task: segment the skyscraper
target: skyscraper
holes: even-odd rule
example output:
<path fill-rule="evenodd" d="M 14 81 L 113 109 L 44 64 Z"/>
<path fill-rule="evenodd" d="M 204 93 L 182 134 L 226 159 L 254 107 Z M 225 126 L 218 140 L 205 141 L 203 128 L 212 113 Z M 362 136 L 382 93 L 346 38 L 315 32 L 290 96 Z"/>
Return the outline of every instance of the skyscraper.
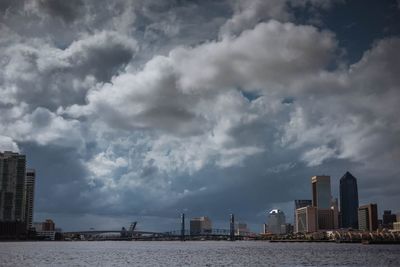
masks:
<path fill-rule="evenodd" d="M 340 200 L 341 222 L 341 227 L 345 228 L 349 228 L 358 229 L 358 215 L 357 213 L 359 205 L 358 195 L 357 182 L 356 178 L 350 173 L 346 172 L 340 180 Z"/>
<path fill-rule="evenodd" d="M 26 204 L 25 177 L 26 160 L 25 155 L 22 155 L 8 151 L 2 153 L 0 151 L 0 237 L 5 239 L 9 238 L 13 239 L 23 235 L 26 233 L 26 218 L 25 214 Z"/>
<path fill-rule="evenodd" d="M 331 207 L 331 193 L 330 176 L 313 176 L 312 179 L 312 205 L 318 208 L 319 209 L 330 209 Z"/>
<path fill-rule="evenodd" d="M 26 207 L 25 211 L 26 217 L 26 221 L 27 229 L 30 229 L 32 226 L 33 215 L 34 195 L 35 179 L 36 173 L 34 169 L 27 169 L 26 174 L 25 187 L 26 185 Z"/>
<path fill-rule="evenodd" d="M 276 209 L 274 209 L 270 211 L 268 217 L 268 231 L 274 234 L 279 234 L 283 233 L 282 230 L 281 225 L 285 225 L 286 221 L 283 211 Z"/>
<path fill-rule="evenodd" d="M 25 155 L 7 151 L 3 153 L 0 152 L 0 221 L 6 221 L 10 222 L 12 221 L 25 222 L 25 211 L 26 201 L 25 182 L 26 160 Z"/>
<path fill-rule="evenodd" d="M 323 230 L 334 229 L 338 227 L 338 214 L 337 201 L 333 200 L 331 195 L 331 191 L 330 176 L 314 176 L 311 178 L 312 182 L 312 205 L 317 208 L 318 229 Z"/>

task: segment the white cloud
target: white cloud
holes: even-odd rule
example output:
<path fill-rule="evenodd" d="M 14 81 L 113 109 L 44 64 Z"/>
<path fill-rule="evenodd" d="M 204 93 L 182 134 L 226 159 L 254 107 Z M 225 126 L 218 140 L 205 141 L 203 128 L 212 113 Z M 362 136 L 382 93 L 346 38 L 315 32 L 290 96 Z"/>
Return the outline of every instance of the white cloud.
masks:
<path fill-rule="evenodd" d="M 13 141 L 13 139 L 7 136 L 4 136 L 0 135 L 0 151 L 8 151 L 19 152 L 19 148 L 16 142 Z"/>
<path fill-rule="evenodd" d="M 41 145 L 47 145 L 51 144 L 56 145 L 80 148 L 84 142 L 80 129 L 80 123 L 75 120 L 68 120 L 56 115 L 48 110 L 43 108 L 37 108 L 30 114 L 25 114 L 16 121 L 6 124 L 0 129 L 0 133 L 11 137 L 18 142 L 35 142 Z"/>
<path fill-rule="evenodd" d="M 336 153 L 335 150 L 324 145 L 323 146 L 315 148 L 312 149 L 303 153 L 302 159 L 307 162 L 308 166 L 317 166 L 322 164 L 324 160 L 334 157 Z"/>

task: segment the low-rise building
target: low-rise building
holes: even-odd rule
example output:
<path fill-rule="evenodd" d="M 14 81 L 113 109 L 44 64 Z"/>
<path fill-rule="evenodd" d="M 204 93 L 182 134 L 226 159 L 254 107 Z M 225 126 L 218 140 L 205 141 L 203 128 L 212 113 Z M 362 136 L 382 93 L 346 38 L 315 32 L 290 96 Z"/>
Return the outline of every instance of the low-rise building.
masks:
<path fill-rule="evenodd" d="M 246 235 L 248 235 L 250 231 L 249 230 L 246 223 L 237 223 L 235 226 L 235 234 L 239 236 Z"/>
<path fill-rule="evenodd" d="M 400 232 L 400 222 L 394 222 L 393 225 L 393 231 L 398 232 Z"/>
<path fill-rule="evenodd" d="M 359 207 L 358 212 L 358 216 L 359 230 L 364 231 L 373 231 L 377 230 L 378 227 L 377 204 L 367 204 L 369 205 L 364 205 Z"/>

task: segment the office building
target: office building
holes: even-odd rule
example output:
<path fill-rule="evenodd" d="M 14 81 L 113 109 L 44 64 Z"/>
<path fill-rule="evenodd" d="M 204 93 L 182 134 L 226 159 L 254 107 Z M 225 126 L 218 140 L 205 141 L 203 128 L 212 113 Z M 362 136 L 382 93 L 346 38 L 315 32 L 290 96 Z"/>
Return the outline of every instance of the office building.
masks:
<path fill-rule="evenodd" d="M 306 200 L 302 199 L 304 200 L 294 200 L 294 228 L 296 229 L 297 222 L 296 221 L 296 211 L 297 209 L 309 206 L 312 206 L 312 200 Z"/>
<path fill-rule="evenodd" d="M 212 232 L 212 223 L 210 219 L 206 216 L 204 216 L 200 217 L 192 218 L 190 221 L 190 234 L 193 235 L 198 235 L 207 234 Z"/>
<path fill-rule="evenodd" d="M 317 208 L 312 206 L 306 206 L 308 207 L 303 207 L 296 210 L 296 220 L 297 224 L 295 226 L 295 232 L 300 233 L 307 233 L 316 232 L 318 229 L 317 212 Z"/>
<path fill-rule="evenodd" d="M 1 176 L 0 185 L 0 221 L 7 222 L 25 222 L 25 209 L 26 203 L 25 196 L 26 198 L 25 185 L 26 157 L 24 155 L 8 151 L 3 153 L 0 152 L 0 178 Z"/>
<path fill-rule="evenodd" d="M 397 221 L 396 214 L 392 214 L 391 210 L 385 210 L 383 214 L 382 219 L 383 227 L 386 228 L 392 229 L 393 227 L 393 223 Z"/>
<path fill-rule="evenodd" d="M 27 229 L 33 228 L 32 227 L 33 214 L 34 200 L 34 195 L 35 179 L 36 173 L 34 169 L 27 169 L 26 174 L 25 186 L 26 190 L 26 207 L 25 211 L 26 217 L 26 221 Z"/>
<path fill-rule="evenodd" d="M 317 216 L 318 226 L 318 230 L 331 230 L 337 228 L 337 225 L 335 225 L 335 217 L 334 210 L 332 209 L 317 209 Z"/>
<path fill-rule="evenodd" d="M 317 208 L 317 230 L 329 230 L 333 229 L 338 228 L 338 219 L 339 215 L 337 203 L 337 200 L 332 200 L 331 191 L 330 176 L 321 175 L 323 176 L 314 176 L 311 178 L 312 186 L 312 206 Z"/>
<path fill-rule="evenodd" d="M 359 230 L 366 231 L 375 231 L 378 227 L 377 204 L 367 204 L 369 205 L 364 205 L 359 207 L 358 210 L 358 219 L 359 227 L 358 225 Z"/>
<path fill-rule="evenodd" d="M 284 214 L 283 211 L 282 211 L 278 209 L 274 209 L 270 211 L 268 217 L 268 232 L 275 234 L 283 234 L 281 226 L 286 224 L 286 219 Z"/>
<path fill-rule="evenodd" d="M 313 176 L 312 179 L 312 205 L 318 208 L 319 209 L 330 209 L 331 207 L 331 191 L 330 176 Z"/>
<path fill-rule="evenodd" d="M 357 180 L 350 172 L 346 172 L 340 179 L 340 201 L 341 223 L 341 228 L 349 228 L 358 229 L 358 210 L 359 204 L 358 195 Z"/>

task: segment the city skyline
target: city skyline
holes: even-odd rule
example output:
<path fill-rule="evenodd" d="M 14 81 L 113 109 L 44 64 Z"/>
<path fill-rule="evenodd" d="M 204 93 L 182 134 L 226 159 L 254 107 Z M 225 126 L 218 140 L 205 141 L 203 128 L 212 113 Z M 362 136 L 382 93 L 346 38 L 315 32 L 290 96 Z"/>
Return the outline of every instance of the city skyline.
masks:
<path fill-rule="evenodd" d="M 244 221 L 252 231 L 259 231 L 270 209 L 278 209 L 286 213 L 286 222 L 293 222 L 293 201 L 312 199 L 311 176 L 330 175 L 330 195 L 340 199 L 340 178 L 348 171 L 357 178 L 359 204 L 377 203 L 379 217 L 385 209 L 399 212 L 399 193 L 400 123 L 397 115 L 400 98 L 399 62 L 400 36 L 400 1 L 320 1 L 272 0 L 138 1 L 116 0 L 103 5 L 94 0 L 54 1 L 18 0 L 0 2 L 0 152 L 11 151 L 26 155 L 27 166 L 35 169 L 34 222 L 50 218 L 64 230 L 123 226 L 137 220 L 151 230 L 168 230 L 179 225 L 179 215 L 184 212 L 188 217 L 209 216 L 216 227 L 227 225 L 229 213 L 235 214 L 237 221 Z"/>
<path fill-rule="evenodd" d="M 261 233 L 271 233 L 276 235 L 292 233 L 300 233 L 333 230 L 344 230 L 349 229 L 353 230 L 373 231 L 386 228 L 392 229 L 397 215 L 391 213 L 391 210 L 383 210 L 382 219 L 378 219 L 378 211 L 376 203 L 359 206 L 356 179 L 348 170 L 340 179 L 340 209 L 338 199 L 331 194 L 331 181 L 330 176 L 324 175 L 311 176 L 312 200 L 294 200 L 294 224 L 286 223 L 286 216 L 280 209 L 274 209 L 268 212 L 267 224 L 263 223 Z M 36 173 L 35 169 L 26 167 L 26 155 L 10 151 L 0 152 L 0 221 L 2 234 L 18 235 L 18 230 L 23 228 L 27 231 L 34 229 L 39 236 L 45 236 L 54 241 L 56 231 L 52 219 L 47 219 L 43 222 L 33 222 L 33 217 Z M 190 235 L 210 232 L 216 229 L 221 232 L 221 228 L 213 228 L 210 218 L 206 216 L 190 218 Z M 241 223 L 237 224 L 238 229 L 234 228 L 234 214 L 230 214 L 230 222 L 231 234 L 236 231 L 250 233 L 247 223 Z M 185 234 L 185 212 L 180 216 L 181 232 Z M 87 225 L 80 224 L 87 229 Z M 133 223 L 136 227 L 137 220 Z M 90 230 L 96 230 L 92 226 Z M 61 227 L 57 231 L 62 232 Z M 47 225 L 51 223 L 52 227 Z"/>

